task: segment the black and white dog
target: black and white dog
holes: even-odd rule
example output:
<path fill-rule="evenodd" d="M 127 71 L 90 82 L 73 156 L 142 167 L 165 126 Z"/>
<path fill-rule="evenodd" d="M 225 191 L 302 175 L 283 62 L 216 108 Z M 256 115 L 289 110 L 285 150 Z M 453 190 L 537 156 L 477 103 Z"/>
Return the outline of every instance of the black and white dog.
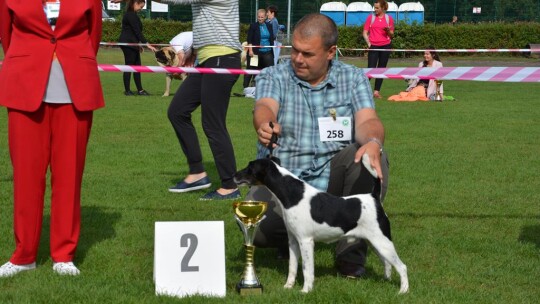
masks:
<path fill-rule="evenodd" d="M 400 294 L 408 292 L 409 286 L 406 266 L 400 259 L 391 240 L 389 220 L 383 209 L 380 199 L 380 182 L 376 182 L 374 193 L 342 197 L 338 197 L 319 190 L 300 180 L 289 171 L 267 158 L 253 161 L 249 163 L 248 167 L 236 173 L 234 179 L 237 184 L 264 185 L 279 199 L 283 213 L 283 217 L 288 233 L 290 258 L 288 277 L 284 288 L 292 288 L 295 283 L 298 266 L 298 257 L 302 258 L 304 281 L 302 292 L 306 293 L 313 289 L 314 275 L 314 242 L 319 241 L 329 243 L 345 238 L 350 242 L 360 239 L 365 239 L 370 242 L 379 256 L 385 267 L 385 278 L 390 279 L 393 265 L 401 278 Z"/>

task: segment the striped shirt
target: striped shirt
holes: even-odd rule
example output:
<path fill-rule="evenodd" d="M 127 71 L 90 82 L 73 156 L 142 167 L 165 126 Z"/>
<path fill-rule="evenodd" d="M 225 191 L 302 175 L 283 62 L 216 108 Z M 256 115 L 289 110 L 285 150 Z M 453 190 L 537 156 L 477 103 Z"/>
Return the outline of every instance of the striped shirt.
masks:
<path fill-rule="evenodd" d="M 225 46 L 235 50 L 241 51 L 242 49 L 239 39 L 239 0 L 162 0 L 161 3 L 174 4 L 191 4 L 192 8 L 193 22 L 193 47 L 198 50 L 205 46 L 212 45 L 216 45 Z"/>
<path fill-rule="evenodd" d="M 278 102 L 279 108 L 277 120 L 282 128 L 277 147 L 273 150 L 273 155 L 279 158 L 283 166 L 306 182 L 323 191 L 327 189 L 330 172 L 330 162 L 334 155 L 354 141 L 354 127 L 352 130 L 352 141 L 321 142 L 319 134 L 318 117 L 330 117 L 330 110 L 336 110 L 336 117 L 350 117 L 354 126 L 354 114 L 364 108 L 374 108 L 374 104 L 369 80 L 362 69 L 333 60 L 327 77 L 315 87 L 296 77 L 290 61 L 264 69 L 256 78 L 256 99 L 271 98 Z M 268 154 L 267 149 L 259 143 L 257 158 L 265 158 Z"/>

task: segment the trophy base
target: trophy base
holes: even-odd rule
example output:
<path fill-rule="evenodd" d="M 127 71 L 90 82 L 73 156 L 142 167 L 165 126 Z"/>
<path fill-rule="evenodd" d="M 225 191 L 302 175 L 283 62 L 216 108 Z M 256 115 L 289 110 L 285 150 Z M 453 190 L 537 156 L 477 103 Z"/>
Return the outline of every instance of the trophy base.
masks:
<path fill-rule="evenodd" d="M 236 289 L 239 294 L 243 296 L 246 295 L 261 295 L 263 292 L 263 286 L 259 284 L 260 285 L 249 286 L 251 285 L 243 285 L 242 283 L 238 283 L 236 286 Z"/>

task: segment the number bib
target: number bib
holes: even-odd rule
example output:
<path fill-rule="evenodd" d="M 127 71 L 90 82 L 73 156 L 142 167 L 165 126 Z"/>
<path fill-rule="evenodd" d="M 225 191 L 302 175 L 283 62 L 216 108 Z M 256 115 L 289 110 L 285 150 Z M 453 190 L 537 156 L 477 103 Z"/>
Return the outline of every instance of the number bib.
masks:
<path fill-rule="evenodd" d="M 332 117 L 321 117 L 318 118 L 320 138 L 321 142 L 336 141 L 350 141 L 352 138 L 352 125 L 350 117 L 335 117 L 335 119 Z"/>
<path fill-rule="evenodd" d="M 57 18 L 58 18 L 59 14 L 60 4 L 59 0 L 58 2 L 52 2 L 46 3 L 45 9 L 45 13 L 46 13 L 48 19 Z"/>

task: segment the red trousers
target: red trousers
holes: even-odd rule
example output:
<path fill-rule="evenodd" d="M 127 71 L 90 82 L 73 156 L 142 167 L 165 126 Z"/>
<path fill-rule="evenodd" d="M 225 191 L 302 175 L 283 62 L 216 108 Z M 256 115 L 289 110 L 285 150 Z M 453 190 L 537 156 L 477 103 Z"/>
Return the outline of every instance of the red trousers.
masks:
<path fill-rule="evenodd" d="M 91 128 L 93 111 L 78 112 L 71 104 L 55 104 L 43 103 L 36 112 L 24 112 L 8 108 L 8 127 L 10 155 L 13 167 L 14 201 L 14 228 L 16 248 L 10 260 L 12 263 L 20 265 L 35 262 L 37 254 L 42 224 L 47 170 L 50 166 L 51 189 L 50 246 L 51 256 L 54 262 L 68 262 L 73 260 L 80 233 L 80 194 L 87 144 Z"/>

